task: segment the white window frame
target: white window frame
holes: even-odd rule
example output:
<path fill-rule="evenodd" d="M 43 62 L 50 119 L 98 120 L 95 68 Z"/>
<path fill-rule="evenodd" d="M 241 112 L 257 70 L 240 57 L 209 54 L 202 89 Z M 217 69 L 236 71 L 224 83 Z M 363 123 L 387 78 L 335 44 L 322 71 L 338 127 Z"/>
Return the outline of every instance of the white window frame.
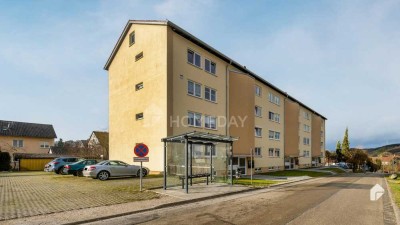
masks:
<path fill-rule="evenodd" d="M 303 145 L 310 145 L 310 138 L 306 137 L 303 137 Z"/>
<path fill-rule="evenodd" d="M 41 148 L 49 148 L 50 147 L 49 142 L 41 142 L 40 147 Z"/>
<path fill-rule="evenodd" d="M 279 97 L 275 95 L 270 92 L 269 91 L 268 97 L 269 101 L 274 104 L 280 106 L 280 99 Z"/>
<path fill-rule="evenodd" d="M 200 113 L 193 112 L 189 111 L 188 114 L 188 125 L 194 127 L 202 127 L 202 114 Z M 197 124 L 198 121 L 198 117 L 200 117 L 200 125 Z M 190 123 L 190 119 L 193 118 L 193 124 Z M 190 116 L 193 115 L 193 117 Z"/>
<path fill-rule="evenodd" d="M 305 124 L 303 124 L 303 128 L 304 132 L 306 132 L 310 133 L 311 131 L 311 127 L 309 125 Z"/>
<path fill-rule="evenodd" d="M 216 103 L 217 101 L 217 93 L 216 89 L 211 88 L 207 86 L 205 86 L 204 93 L 204 99 L 208 101 Z M 209 99 L 208 99 L 206 94 L 207 92 L 207 88 L 209 91 Z M 214 96 L 215 100 L 212 99 L 213 94 L 211 93 L 214 92 Z"/>
<path fill-rule="evenodd" d="M 280 132 L 277 131 L 269 130 L 269 136 L 268 136 L 270 140 L 274 140 L 279 141 L 280 139 Z"/>
<path fill-rule="evenodd" d="M 187 94 L 194 97 L 201 98 L 202 96 L 202 86 L 201 84 L 191 80 L 188 80 L 187 85 L 188 85 L 187 88 Z M 190 94 L 189 85 L 191 82 L 193 85 L 193 95 L 191 92 Z M 197 90 L 199 90 L 199 95 L 197 95 Z"/>
<path fill-rule="evenodd" d="M 17 140 L 13 140 L 13 145 L 12 146 L 16 148 L 20 148 L 24 147 L 24 140 L 20 139 L 15 139 Z"/>
<path fill-rule="evenodd" d="M 216 63 L 213 61 L 207 58 L 205 58 L 204 63 L 204 70 L 209 73 L 215 75 L 216 75 Z M 209 64 L 209 70 L 207 70 L 207 61 Z M 212 70 L 212 65 L 214 65 L 214 73 Z"/>
<path fill-rule="evenodd" d="M 255 137 L 262 137 L 262 128 L 260 127 L 255 127 Z M 260 134 L 259 136 L 257 130 L 261 131 L 259 132 Z"/>
<path fill-rule="evenodd" d="M 204 127 L 208 129 L 216 130 L 217 128 L 217 120 L 215 116 L 205 115 L 204 118 Z M 212 120 L 214 120 L 214 127 L 212 127 Z"/>
<path fill-rule="evenodd" d="M 256 105 L 255 108 L 255 116 L 260 117 L 262 117 L 262 107 Z M 257 113 L 258 112 L 260 113 Z"/>
<path fill-rule="evenodd" d="M 310 113 L 306 111 L 303 111 L 303 116 L 306 120 L 310 120 Z"/>
<path fill-rule="evenodd" d="M 268 151 L 268 156 L 270 157 L 274 157 L 274 148 L 269 148 Z"/>
<path fill-rule="evenodd" d="M 260 86 L 256 85 L 255 86 L 255 95 L 259 97 L 261 97 L 262 93 L 262 90 Z"/>
<path fill-rule="evenodd" d="M 280 114 L 272 112 L 273 111 L 269 111 L 268 117 L 270 121 L 280 123 Z"/>
<path fill-rule="evenodd" d="M 187 54 L 190 52 L 194 53 L 193 54 L 193 63 L 189 61 L 189 59 L 188 55 L 187 55 L 186 59 L 187 57 L 187 62 L 192 65 L 201 69 L 201 58 L 202 58 L 200 54 L 193 50 L 189 49 L 187 49 Z M 196 65 L 196 55 L 199 56 L 199 65 Z"/>
<path fill-rule="evenodd" d="M 262 151 L 261 147 L 255 147 L 254 150 L 254 155 L 257 156 L 262 156 Z"/>

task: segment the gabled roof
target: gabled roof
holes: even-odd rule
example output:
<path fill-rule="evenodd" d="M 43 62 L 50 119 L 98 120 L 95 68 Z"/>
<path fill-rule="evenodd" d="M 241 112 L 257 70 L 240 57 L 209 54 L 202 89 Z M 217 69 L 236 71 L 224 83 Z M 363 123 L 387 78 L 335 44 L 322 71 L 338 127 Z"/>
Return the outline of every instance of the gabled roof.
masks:
<path fill-rule="evenodd" d="M 126 25 L 117 42 L 115 46 L 104 67 L 105 70 L 108 70 L 117 52 L 129 30 L 132 24 L 160 25 L 163 25 L 171 27 L 173 31 L 196 44 L 201 47 L 228 63 L 229 63 L 241 71 L 250 75 L 262 83 L 263 83 L 276 91 L 285 96 L 290 100 L 295 102 L 319 116 L 325 120 L 328 119 L 315 111 L 309 107 L 288 94 L 288 93 L 282 90 L 275 86 L 237 62 L 217 50 L 180 27 L 168 20 L 129 20 Z"/>
<path fill-rule="evenodd" d="M 109 134 L 108 132 L 100 131 L 93 131 L 93 133 L 97 138 L 99 142 L 99 144 L 103 147 L 107 149 L 109 148 Z"/>
<path fill-rule="evenodd" d="M 47 138 L 57 138 L 57 136 L 54 129 L 52 125 L 48 124 L 43 124 L 31 123 L 12 121 L 8 121 L 0 120 L 0 136 L 5 136 L 24 137 Z"/>

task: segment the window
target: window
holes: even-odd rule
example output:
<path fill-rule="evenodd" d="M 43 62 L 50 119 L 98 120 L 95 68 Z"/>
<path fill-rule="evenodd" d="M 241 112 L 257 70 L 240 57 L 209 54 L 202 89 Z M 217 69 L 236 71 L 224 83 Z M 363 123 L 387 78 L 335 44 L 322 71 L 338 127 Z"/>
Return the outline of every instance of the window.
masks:
<path fill-rule="evenodd" d="M 13 147 L 17 147 L 17 148 L 25 146 L 24 145 L 23 140 L 13 140 Z"/>
<path fill-rule="evenodd" d="M 280 149 L 276 148 L 275 151 L 275 157 L 280 157 Z"/>
<path fill-rule="evenodd" d="M 216 117 L 209 116 L 205 116 L 205 127 L 211 129 L 216 129 Z"/>
<path fill-rule="evenodd" d="M 305 119 L 310 120 L 310 113 L 305 111 L 303 111 L 303 115 Z"/>
<path fill-rule="evenodd" d="M 269 139 L 273 139 L 274 137 L 274 131 L 269 130 Z"/>
<path fill-rule="evenodd" d="M 269 130 L 269 139 L 276 140 L 280 140 L 280 132 L 276 132 L 276 131 Z"/>
<path fill-rule="evenodd" d="M 140 53 L 135 56 L 135 61 L 137 61 L 141 59 L 142 57 L 143 59 L 143 52 Z"/>
<path fill-rule="evenodd" d="M 279 97 L 274 95 L 271 93 L 269 93 L 268 97 L 269 95 L 269 101 L 277 105 L 280 105 L 280 99 Z"/>
<path fill-rule="evenodd" d="M 208 87 L 205 87 L 205 99 L 213 102 L 216 102 L 216 90 L 213 89 Z"/>
<path fill-rule="evenodd" d="M 216 156 L 216 154 L 215 147 L 210 146 L 206 146 L 205 149 L 205 156 L 210 156 L 210 153 L 212 153 L 212 156 Z"/>
<path fill-rule="evenodd" d="M 305 124 L 304 125 L 303 127 L 305 128 L 303 128 L 305 132 L 311 132 L 311 127 Z"/>
<path fill-rule="evenodd" d="M 191 81 L 188 81 L 188 94 L 192 96 L 199 97 L 201 97 L 201 84 Z"/>
<path fill-rule="evenodd" d="M 255 106 L 255 115 L 259 117 L 262 117 L 262 108 L 258 106 Z"/>
<path fill-rule="evenodd" d="M 269 120 L 275 122 L 280 123 L 280 114 L 274 113 L 270 111 L 269 114 Z"/>
<path fill-rule="evenodd" d="M 210 72 L 208 73 L 216 74 L 216 63 L 211 61 L 207 59 L 205 59 L 205 71 Z"/>
<path fill-rule="evenodd" d="M 142 120 L 143 118 L 143 113 L 140 113 L 136 114 L 136 120 Z"/>
<path fill-rule="evenodd" d="M 269 148 L 268 155 L 269 157 L 273 157 L 274 155 L 274 149 L 273 148 Z"/>
<path fill-rule="evenodd" d="M 190 112 L 188 114 L 188 123 L 190 126 L 201 127 L 201 119 L 202 115 L 200 113 L 196 113 Z"/>
<path fill-rule="evenodd" d="M 324 147 L 324 143 L 323 142 L 320 143 L 321 145 L 322 150 Z"/>
<path fill-rule="evenodd" d="M 261 87 L 260 87 L 256 85 L 255 86 L 255 94 L 260 97 L 261 97 Z"/>
<path fill-rule="evenodd" d="M 303 144 L 306 145 L 310 145 L 310 138 L 308 138 L 304 137 L 303 140 Z"/>
<path fill-rule="evenodd" d="M 135 42 L 135 31 L 134 31 L 130 33 L 129 38 L 129 46 L 133 45 Z"/>
<path fill-rule="evenodd" d="M 201 56 L 197 53 L 191 50 L 188 50 L 187 53 L 187 59 L 189 63 L 194 65 L 198 67 L 201 67 Z"/>
<path fill-rule="evenodd" d="M 143 82 L 136 84 L 135 89 L 137 91 L 143 89 L 144 85 L 143 87 Z"/>
<path fill-rule="evenodd" d="M 41 142 L 40 147 L 41 148 L 49 148 L 49 143 L 47 142 Z"/>
<path fill-rule="evenodd" d="M 256 127 L 255 128 L 255 136 L 257 137 L 261 137 L 262 135 L 262 128 Z"/>
<path fill-rule="evenodd" d="M 280 132 L 275 132 L 275 140 L 280 140 Z"/>
<path fill-rule="evenodd" d="M 261 156 L 262 155 L 261 152 L 261 147 L 255 147 L 254 151 L 254 155 L 257 156 Z"/>
<path fill-rule="evenodd" d="M 304 157 L 310 157 L 310 151 L 306 150 L 303 151 Z"/>

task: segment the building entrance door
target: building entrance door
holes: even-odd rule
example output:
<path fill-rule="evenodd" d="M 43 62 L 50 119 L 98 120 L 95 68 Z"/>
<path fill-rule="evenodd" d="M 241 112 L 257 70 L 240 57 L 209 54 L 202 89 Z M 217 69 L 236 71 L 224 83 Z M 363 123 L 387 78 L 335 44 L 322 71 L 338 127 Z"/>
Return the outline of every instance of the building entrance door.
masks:
<path fill-rule="evenodd" d="M 232 162 L 233 161 L 234 175 L 236 172 L 236 170 L 240 170 L 241 175 L 242 174 L 246 174 L 247 170 L 246 172 L 246 157 L 233 157 L 233 158 Z"/>

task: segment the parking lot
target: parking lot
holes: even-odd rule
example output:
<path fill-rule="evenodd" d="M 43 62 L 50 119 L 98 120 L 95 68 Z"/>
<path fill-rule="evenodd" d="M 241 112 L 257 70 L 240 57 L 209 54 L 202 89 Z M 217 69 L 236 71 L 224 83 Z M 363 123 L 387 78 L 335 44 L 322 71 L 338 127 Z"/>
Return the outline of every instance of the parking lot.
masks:
<path fill-rule="evenodd" d="M 0 220 L 4 220 L 58 212 L 108 205 L 159 198 L 159 194 L 152 191 L 145 191 L 141 193 L 139 190 L 139 178 L 119 178 L 102 181 L 84 177 L 75 177 L 71 175 L 57 175 L 53 173 L 39 172 L 8 172 L 6 173 L 0 173 L 0 202 L 1 206 L 0 215 Z M 156 176 L 151 176 L 144 179 L 143 184 L 145 189 L 162 186 L 162 177 Z"/>

